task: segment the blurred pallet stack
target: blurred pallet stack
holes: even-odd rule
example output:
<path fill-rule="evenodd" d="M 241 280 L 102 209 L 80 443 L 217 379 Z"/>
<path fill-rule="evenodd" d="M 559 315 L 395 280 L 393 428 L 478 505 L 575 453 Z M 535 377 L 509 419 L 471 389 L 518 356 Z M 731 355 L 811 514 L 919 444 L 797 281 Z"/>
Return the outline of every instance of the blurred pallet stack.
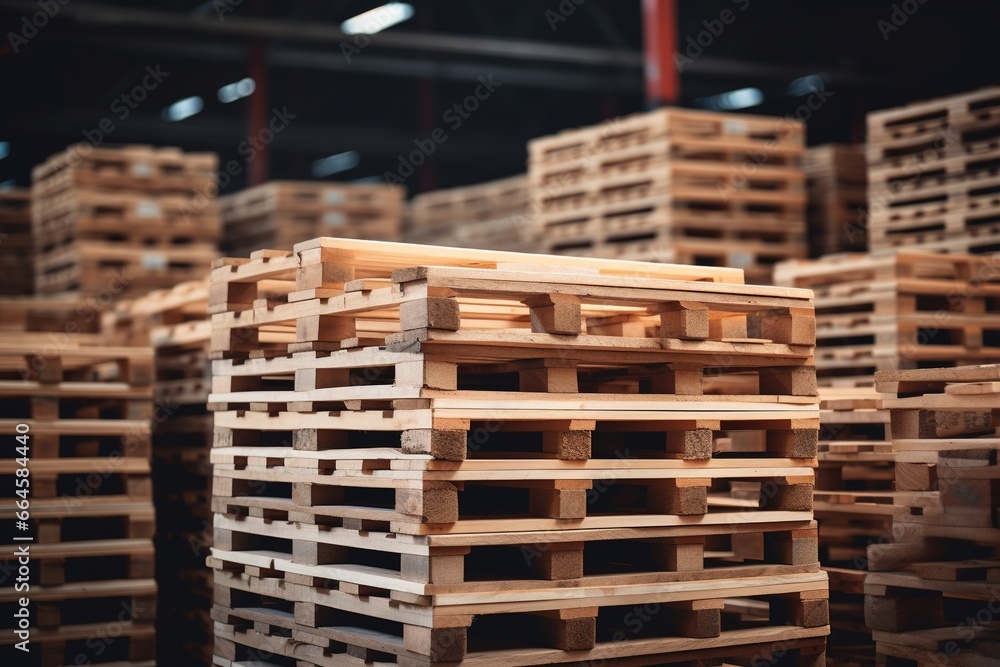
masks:
<path fill-rule="evenodd" d="M 807 257 L 804 124 L 788 119 L 680 109 L 663 109 L 612 120 L 598 126 L 566 131 L 529 142 L 529 196 L 537 212 L 534 216 L 541 252 L 743 268 L 749 282 L 769 283 L 773 266 L 777 261 Z"/>
<path fill-rule="evenodd" d="M 319 182 L 275 181 L 219 198 L 219 203 L 224 230 L 222 249 L 227 256 L 247 257 L 256 250 L 266 248 L 290 249 L 294 244 L 319 236 L 334 234 L 342 237 L 368 240 L 397 241 L 401 239 L 405 190 L 399 186 L 363 184 L 338 184 Z"/>
<path fill-rule="evenodd" d="M 871 386 L 875 370 L 886 370 L 988 363 L 1000 353 L 1000 315 L 995 314 L 995 301 L 1000 295 L 1000 272 L 993 257 L 898 250 L 874 255 L 860 254 L 835 255 L 816 260 L 781 263 L 775 271 L 775 284 L 814 290 L 817 316 L 816 367 L 821 386 Z"/>
<path fill-rule="evenodd" d="M 869 231 L 870 249 L 876 251 L 901 247 L 961 253 L 992 253 L 1000 251 L 1000 195 L 997 191 L 1000 181 L 995 165 L 1000 154 L 997 138 L 1000 133 L 1000 87 L 991 87 L 972 92 L 875 112 L 868 114 Z"/>
<path fill-rule="evenodd" d="M 862 252 L 867 250 L 867 179 L 865 153 L 861 147 L 842 144 L 827 144 L 808 148 L 805 163 L 808 197 L 808 226 L 811 254 L 815 257 L 842 252 Z"/>
<path fill-rule="evenodd" d="M 888 430 L 889 415 L 881 406 L 881 398 L 872 387 L 856 388 L 821 388 L 819 458 L 814 497 L 814 512 L 820 525 L 819 536 L 820 561 L 830 577 L 831 633 L 828 650 L 828 663 L 836 665 L 874 665 L 874 646 L 871 630 L 864 625 L 864 580 L 867 569 L 867 547 L 872 544 L 891 543 L 891 525 L 896 499 L 894 487 L 894 456 Z"/>
<path fill-rule="evenodd" d="M 31 222 L 31 192 L 25 188 L 0 189 L 0 252 L 0 271 L 5 276 L 0 286 L 0 296 L 29 295 L 34 292 L 34 270 Z"/>
<path fill-rule="evenodd" d="M 819 568 L 812 500 L 818 428 L 812 302 L 808 291 L 743 285 L 740 271 L 328 239 L 299 243 L 293 252 L 261 251 L 249 259 L 222 259 L 212 276 L 214 463 L 216 665 L 236 667 L 267 651 L 271 664 L 581 664 L 633 665 L 768 660 L 770 664 L 822 665 L 828 625 L 827 576 Z M 704 395 L 705 386 L 732 376 L 746 393 Z M 733 498 L 732 484 L 753 484 L 758 494 L 751 501 Z"/>
<path fill-rule="evenodd" d="M 891 417 L 891 434 L 896 456 L 896 487 L 907 494 L 904 506 L 896 511 L 892 524 L 896 544 L 871 546 L 869 550 L 869 570 L 865 583 L 867 625 L 874 630 L 879 664 L 888 667 L 921 667 L 925 665 L 983 666 L 1000 664 L 1000 623 L 996 616 L 1000 570 L 1000 532 L 997 513 L 1000 506 L 997 418 L 1000 414 L 1000 365 L 878 372 L 875 384 Z"/>
<path fill-rule="evenodd" d="M 128 345 L 153 345 L 155 355 L 153 393 L 157 408 L 157 419 L 152 439 L 153 498 L 159 519 L 156 540 L 156 577 L 159 588 L 158 660 L 162 665 L 210 665 L 212 661 L 212 575 L 204 563 L 211 550 L 211 470 L 212 418 L 206 407 L 211 386 L 211 363 L 209 359 L 211 332 L 207 311 L 208 280 L 180 284 L 171 290 L 157 290 L 142 298 L 118 304 L 115 312 L 104 315 L 104 334 Z"/>
<path fill-rule="evenodd" d="M 0 584 L 0 602 L 5 610 L 0 645 L 15 663 L 55 667 L 83 665 L 113 665 L 117 667 L 154 667 L 156 588 L 154 577 L 154 512 L 150 485 L 151 349 L 107 346 L 99 333 L 68 333 L 79 319 L 75 304 L 43 304 L 36 315 L 30 300 L 18 304 L 0 303 L 6 319 L 0 337 L 0 432 L 7 443 L 0 461 L 0 475 L 7 482 L 0 496 L 0 520 L 5 563 L 18 563 L 17 577 L 8 573 Z M 13 632 L 28 627 L 30 654 L 21 654 L 11 646 L 27 638 Z M 30 328 L 17 330 L 6 315 L 15 311 Z M 16 616 L 23 607 L 28 615 Z"/>
<path fill-rule="evenodd" d="M 107 301 L 144 294 L 154 289 L 165 288 L 206 275 L 217 254 L 220 226 L 214 199 L 217 155 L 206 153 L 185 153 L 178 149 L 131 145 L 115 149 L 78 144 L 52 157 L 33 170 L 32 215 L 36 260 L 36 291 L 41 294 L 73 292 Z"/>
<path fill-rule="evenodd" d="M 525 174 L 513 177 L 469 186 L 430 192 L 414 197 L 410 208 L 410 224 L 405 237 L 407 242 L 434 245 L 505 251 L 535 251 L 529 218 L 528 180 Z"/>

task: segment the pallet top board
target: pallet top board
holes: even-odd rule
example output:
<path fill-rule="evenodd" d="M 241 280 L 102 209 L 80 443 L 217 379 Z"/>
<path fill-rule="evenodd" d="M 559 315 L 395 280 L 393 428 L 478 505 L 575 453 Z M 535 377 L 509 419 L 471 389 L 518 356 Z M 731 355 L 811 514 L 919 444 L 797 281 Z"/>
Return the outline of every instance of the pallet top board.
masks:
<path fill-rule="evenodd" d="M 207 317 L 207 305 L 209 288 L 207 279 L 199 281 L 190 281 L 182 283 L 170 289 L 156 290 L 142 297 L 118 304 L 115 310 L 136 317 L 147 317 L 158 315 L 170 314 L 171 318 L 186 319 L 203 319 Z"/>
<path fill-rule="evenodd" d="M 77 295 L 53 295 L 49 296 L 0 297 L 0 332 L 31 332 L 35 333 L 48 332 L 94 332 L 99 330 L 101 306 L 95 301 L 85 299 Z"/>
<path fill-rule="evenodd" d="M 873 387 L 824 387 L 819 390 L 820 409 L 834 411 L 876 410 L 881 409 L 881 397 Z"/>
<path fill-rule="evenodd" d="M 209 287 L 207 279 L 181 283 L 170 289 L 155 290 L 143 296 L 117 303 L 112 311 L 103 313 L 101 320 L 103 334 L 123 343 L 144 345 L 151 343 L 157 348 L 206 341 L 210 338 L 210 325 L 207 312 Z"/>
<path fill-rule="evenodd" d="M 179 174 L 201 173 L 213 177 L 218 165 L 218 156 L 214 153 L 187 153 L 176 147 L 155 147 L 147 145 L 126 145 L 118 147 L 106 146 L 96 147 L 89 144 L 75 144 L 49 158 L 32 170 L 32 178 L 35 183 L 66 169 L 93 169 L 100 172 L 113 173 L 139 178 L 153 179 Z"/>
<path fill-rule="evenodd" d="M 895 139 L 950 126 L 960 125 L 982 120 L 992 119 L 1000 116 L 1000 87 L 993 86 L 966 93 L 917 102 L 903 106 L 875 111 L 868 114 L 867 119 L 870 141 L 876 141 L 881 137 Z"/>
<path fill-rule="evenodd" d="M 736 269 L 675 265 L 664 265 L 616 260 L 543 256 L 534 254 L 446 248 L 419 245 L 331 238 L 327 236 L 295 245 L 294 252 L 299 253 L 314 249 L 322 249 L 351 260 L 362 273 L 357 277 L 365 277 L 365 269 L 372 272 L 374 277 L 385 274 L 386 270 L 431 265 L 494 269 L 502 265 L 541 265 L 593 270 L 602 275 L 641 276 L 670 279 L 730 283 L 742 283 L 742 270 Z"/>
<path fill-rule="evenodd" d="M 368 279 L 340 283 L 347 289 L 313 289 L 292 293 L 288 303 L 265 303 L 255 294 L 243 294 L 238 290 L 219 291 L 225 300 L 214 307 L 215 352 L 243 350 L 250 339 L 236 330 L 268 331 L 289 336 L 309 335 L 307 330 L 292 329 L 292 324 L 308 318 L 336 316 L 352 330 L 341 329 L 322 336 L 330 342 L 351 340 L 349 347 L 402 344 L 433 338 L 441 343 L 552 348 L 572 342 L 574 347 L 599 346 L 652 352 L 669 349 L 700 354 L 729 353 L 808 359 L 816 342 L 810 290 L 572 273 L 546 273 L 502 268 L 496 270 L 442 267 L 415 267 L 393 271 L 392 282 Z M 430 301 L 439 309 L 438 314 L 414 314 L 410 302 L 424 303 L 428 293 L 446 293 L 453 296 Z M 698 311 L 702 328 L 689 330 L 686 318 L 673 327 L 676 312 Z M 565 313 L 546 315 L 546 304 L 558 302 Z M 299 337 L 299 343 L 319 340 Z"/>
<path fill-rule="evenodd" d="M 357 198 L 399 201 L 403 199 L 404 191 L 400 186 L 368 183 L 348 184 L 340 184 L 312 181 L 269 181 L 269 182 L 218 198 L 220 205 L 240 203 L 247 200 L 251 201 L 272 199 L 307 204 L 322 204 L 335 205 L 345 203 Z"/>
<path fill-rule="evenodd" d="M 314 235 L 325 225 L 361 223 L 373 218 L 396 224 L 400 222 L 404 201 L 404 189 L 398 186 L 377 184 L 338 184 L 304 181 L 273 181 L 219 198 L 218 202 L 221 215 L 229 236 L 246 236 L 248 225 L 263 225 L 263 230 L 272 234 L 291 231 L 283 228 L 296 223 L 307 225 Z M 289 234 L 295 238 L 304 238 L 295 234 Z"/>
<path fill-rule="evenodd" d="M 659 264 L 627 261 L 540 255 L 514 252 L 491 251 L 324 237 L 297 244 L 293 251 L 257 251 L 248 258 L 225 258 L 215 262 L 212 274 L 212 284 L 248 283 L 258 285 L 257 294 L 284 285 L 284 294 L 294 291 L 303 255 L 308 253 L 311 264 L 329 266 L 323 278 L 325 283 L 336 277 L 334 267 L 343 267 L 340 272 L 348 280 L 371 278 L 388 279 L 394 269 L 426 265 L 495 269 L 507 266 L 536 267 L 540 265 L 551 271 L 557 266 L 563 273 L 586 273 L 613 276 L 641 276 L 676 280 L 713 282 L 743 285 L 743 271 L 738 269 Z M 210 305 L 210 313 L 219 312 L 217 301 Z"/>
<path fill-rule="evenodd" d="M 879 392 L 901 400 L 909 397 L 935 394 L 941 396 L 947 395 L 953 399 L 960 400 L 964 395 L 971 408 L 978 397 L 993 396 L 1000 392 L 1000 364 L 986 364 L 986 365 L 923 369 L 878 371 L 875 375 L 875 388 Z"/>
<path fill-rule="evenodd" d="M 411 202 L 414 213 L 426 211 L 430 214 L 434 209 L 473 208 L 502 202 L 509 197 L 519 196 L 527 201 L 527 174 L 521 174 L 505 178 L 466 186 L 443 189 L 415 195 Z"/>
<path fill-rule="evenodd" d="M 588 152 L 601 152 L 618 147 L 640 143 L 656 137 L 665 136 L 711 141 L 721 145 L 733 145 L 743 148 L 766 145 L 772 148 L 797 147 L 801 150 L 804 144 L 804 123 L 783 118 L 672 108 L 668 108 L 616 118 L 595 126 L 564 130 L 557 134 L 528 141 L 529 164 L 555 163 Z"/>
<path fill-rule="evenodd" d="M 943 254 L 925 251 L 896 249 L 877 254 L 847 253 L 832 255 L 816 260 L 791 260 L 778 263 L 775 268 L 775 280 L 777 284 L 808 288 L 830 284 L 835 286 L 856 281 L 871 281 L 878 278 L 885 280 L 899 278 L 937 280 L 991 282 L 997 279 L 995 260 L 983 255 Z M 845 285 L 844 289 L 854 289 Z"/>

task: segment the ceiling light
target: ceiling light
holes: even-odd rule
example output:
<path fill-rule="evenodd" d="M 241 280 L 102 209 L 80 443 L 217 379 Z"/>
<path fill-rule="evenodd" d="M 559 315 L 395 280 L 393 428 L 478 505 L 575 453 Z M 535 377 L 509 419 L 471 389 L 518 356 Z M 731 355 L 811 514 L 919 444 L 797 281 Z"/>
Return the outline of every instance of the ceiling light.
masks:
<path fill-rule="evenodd" d="M 248 77 L 236 82 L 225 85 L 218 90 L 218 99 L 224 103 L 230 103 L 249 96 L 255 91 L 256 85 L 253 79 Z"/>
<path fill-rule="evenodd" d="M 346 171 L 355 167 L 360 163 L 360 155 L 355 151 L 349 151 L 331 156 L 314 161 L 312 168 L 312 172 L 315 177 L 323 177 Z"/>
<path fill-rule="evenodd" d="M 825 85 L 825 78 L 820 74 L 814 74 L 798 78 L 792 81 L 789 85 L 787 94 L 794 96 L 804 96 L 824 89 Z"/>
<path fill-rule="evenodd" d="M 341 30 L 348 35 L 363 34 L 374 34 L 410 19 L 414 14 L 414 7 L 408 3 L 400 2 L 391 2 L 358 15 L 345 21 L 341 25 Z"/>
<path fill-rule="evenodd" d="M 763 93 L 760 89 L 754 88 L 743 88 L 709 97 L 697 99 L 695 103 L 704 108 L 716 110 L 730 110 L 741 109 L 760 105 L 764 98 Z"/>
<path fill-rule="evenodd" d="M 202 98 L 198 96 L 193 96 L 178 101 L 172 104 L 164 110 L 163 115 L 167 120 L 174 121 L 180 121 L 193 116 L 202 111 L 204 107 L 204 102 Z"/>

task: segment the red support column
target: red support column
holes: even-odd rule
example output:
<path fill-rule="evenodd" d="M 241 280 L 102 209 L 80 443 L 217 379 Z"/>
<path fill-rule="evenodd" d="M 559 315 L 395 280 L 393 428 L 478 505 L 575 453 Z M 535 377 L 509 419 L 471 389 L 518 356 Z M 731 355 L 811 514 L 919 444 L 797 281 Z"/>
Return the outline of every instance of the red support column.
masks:
<path fill-rule="evenodd" d="M 647 105 L 651 108 L 677 103 L 680 93 L 680 76 L 674 60 L 678 40 L 677 33 L 677 13 L 676 0 L 642 0 L 644 31 L 645 73 Z"/>

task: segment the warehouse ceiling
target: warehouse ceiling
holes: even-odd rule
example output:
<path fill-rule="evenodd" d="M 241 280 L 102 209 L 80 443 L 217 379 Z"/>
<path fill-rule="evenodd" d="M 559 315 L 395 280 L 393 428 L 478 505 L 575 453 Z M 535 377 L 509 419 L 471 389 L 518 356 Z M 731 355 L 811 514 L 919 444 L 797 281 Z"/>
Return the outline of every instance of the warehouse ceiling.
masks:
<path fill-rule="evenodd" d="M 415 0 L 412 18 L 369 37 L 341 33 L 341 22 L 384 3 L 359 0 L 265 2 L 258 0 L 161 1 L 0 0 L 0 76 L 5 96 L 0 108 L 1 183 L 27 184 L 32 166 L 71 142 L 148 143 L 219 152 L 223 162 L 253 160 L 269 178 L 355 180 L 395 175 L 414 192 L 487 180 L 523 171 L 528 138 L 644 109 L 641 0 Z M 747 113 L 808 116 L 810 143 L 863 140 L 865 111 L 991 84 L 996 78 L 989 67 L 999 3 L 944 3 L 933 0 L 812 2 L 797 0 L 677 0 L 682 106 L 708 106 L 760 99 Z M 247 79 L 267 98 L 260 121 L 273 132 L 250 133 L 251 96 L 222 102 L 219 89 Z M 200 96 L 201 112 L 179 120 L 193 103 L 166 111 L 173 103 Z M 244 187 L 248 171 L 241 169 L 225 184 L 226 191 Z M 750 87 L 758 92 L 724 96 Z"/>

